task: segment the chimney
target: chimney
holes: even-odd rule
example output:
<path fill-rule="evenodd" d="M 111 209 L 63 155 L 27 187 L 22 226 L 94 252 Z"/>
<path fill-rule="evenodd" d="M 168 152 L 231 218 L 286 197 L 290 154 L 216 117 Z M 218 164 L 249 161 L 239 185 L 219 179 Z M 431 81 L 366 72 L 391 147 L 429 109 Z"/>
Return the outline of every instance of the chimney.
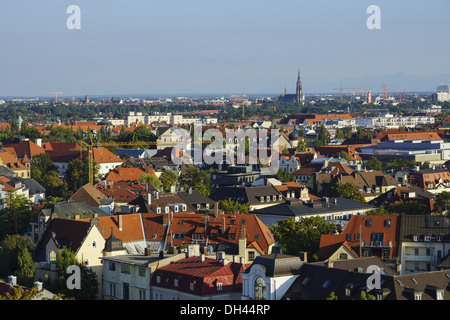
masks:
<path fill-rule="evenodd" d="M 147 204 L 150 205 L 151 205 L 151 193 L 147 193 L 146 198 Z"/>
<path fill-rule="evenodd" d="M 44 290 L 43 289 L 43 283 L 39 281 L 36 281 L 32 284 L 34 284 L 34 287 L 36 287 L 38 291 Z"/>
<path fill-rule="evenodd" d="M 17 277 L 13 275 L 9 275 L 11 276 L 8 276 L 8 281 L 11 286 L 17 286 Z"/>
<path fill-rule="evenodd" d="M 39 146 L 40 147 L 42 147 L 42 139 L 41 138 L 37 138 L 36 140 L 35 138 L 35 144 Z"/>
<path fill-rule="evenodd" d="M 218 202 L 215 202 L 214 207 L 214 216 L 216 220 L 218 215 L 219 210 L 218 206 Z"/>
<path fill-rule="evenodd" d="M 302 262 L 307 263 L 307 252 L 303 251 L 299 251 L 299 256 L 302 261 Z"/>
<path fill-rule="evenodd" d="M 74 216 L 75 221 L 76 220 L 80 220 L 80 215 L 78 214 Z"/>
<path fill-rule="evenodd" d="M 225 222 L 225 218 L 223 215 L 222 220 L 221 231 L 223 235 L 225 232 L 226 227 Z"/>
<path fill-rule="evenodd" d="M 173 213 L 171 212 L 167 212 L 169 213 L 164 212 L 163 215 L 163 225 L 167 225 L 172 222 L 173 217 Z"/>
<path fill-rule="evenodd" d="M 122 214 L 119 214 L 118 217 L 118 226 L 120 231 L 124 230 L 123 229 L 123 219 Z"/>
<path fill-rule="evenodd" d="M 216 254 L 216 259 L 219 260 L 225 260 L 225 252 L 223 251 L 218 251 Z"/>
<path fill-rule="evenodd" d="M 200 256 L 200 246 L 197 244 L 189 244 L 187 247 L 186 257 L 188 258 L 194 256 Z"/>
<path fill-rule="evenodd" d="M 334 262 L 329 260 L 327 262 L 327 268 L 333 268 L 334 266 Z"/>
<path fill-rule="evenodd" d="M 148 247 L 144 249 L 145 256 L 151 256 L 151 248 L 148 248 Z"/>
<path fill-rule="evenodd" d="M 191 186 L 188 190 L 188 194 L 192 194 L 192 188 Z"/>

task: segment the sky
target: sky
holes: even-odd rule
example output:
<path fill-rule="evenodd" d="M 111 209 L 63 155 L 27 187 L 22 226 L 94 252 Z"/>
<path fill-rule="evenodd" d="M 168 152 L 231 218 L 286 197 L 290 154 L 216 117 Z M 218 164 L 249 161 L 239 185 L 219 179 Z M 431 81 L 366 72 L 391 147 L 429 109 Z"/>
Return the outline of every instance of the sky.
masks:
<path fill-rule="evenodd" d="M 0 96 L 43 96 L 42 92 L 64 92 L 64 96 L 126 95 L 141 94 L 155 95 L 212 94 L 281 94 L 286 90 L 291 93 L 295 92 L 296 72 L 301 71 L 304 93 L 330 92 L 339 87 L 373 88 L 374 92 L 381 91 L 381 84 L 388 84 L 392 90 L 432 91 L 441 83 L 450 83 L 450 18 L 450 0 L 417 1 L 413 0 L 316 0 L 312 1 L 294 0 L 190 0 L 94 0 L 1 0 L 0 5 Z M 66 11 L 71 4 L 80 7 L 80 29 L 70 30 L 65 23 L 72 15 Z M 369 29 L 365 23 L 372 15 L 366 11 L 371 4 L 380 7 L 380 29 Z"/>

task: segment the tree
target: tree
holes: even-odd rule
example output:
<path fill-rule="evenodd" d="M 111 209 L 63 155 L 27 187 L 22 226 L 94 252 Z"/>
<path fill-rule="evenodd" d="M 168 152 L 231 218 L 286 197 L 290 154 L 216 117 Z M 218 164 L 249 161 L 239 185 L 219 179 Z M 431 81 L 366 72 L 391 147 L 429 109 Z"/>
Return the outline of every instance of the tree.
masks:
<path fill-rule="evenodd" d="M 297 221 L 293 217 L 277 222 L 279 223 L 270 227 L 271 230 L 279 242 L 283 250 L 286 254 L 297 255 L 299 251 L 304 251 L 308 253 L 308 260 L 313 261 L 317 260 L 317 255 L 319 248 L 321 234 L 332 234 L 336 231 L 337 227 L 335 224 L 328 222 L 317 216 L 313 217 L 303 218 Z"/>
<path fill-rule="evenodd" d="M 156 175 L 152 175 L 148 173 L 144 173 L 140 175 L 139 181 L 143 183 L 150 183 L 159 190 L 161 187 L 161 182 Z"/>
<path fill-rule="evenodd" d="M 211 185 L 210 175 L 205 170 L 201 170 L 196 167 L 191 167 L 181 174 L 180 179 L 180 183 L 184 188 L 185 190 L 191 187 L 198 192 L 206 196 L 210 196 L 212 186 Z"/>
<path fill-rule="evenodd" d="M 288 171 L 282 169 L 278 169 L 277 173 L 274 176 L 274 178 L 282 182 L 291 182 L 295 181 L 294 175 L 293 177 Z"/>
<path fill-rule="evenodd" d="M 21 284 L 29 286 L 32 286 L 34 279 L 36 269 L 36 265 L 35 265 L 31 254 L 27 247 L 19 248 L 19 252 L 17 257 L 18 261 L 18 265 L 17 276 Z"/>
<path fill-rule="evenodd" d="M 1 251 L 0 249 L 0 277 L 6 277 L 12 274 L 17 274 L 22 265 L 25 269 L 26 263 L 26 253 L 19 253 L 26 248 L 28 252 L 32 252 L 35 247 L 31 238 L 27 236 L 22 236 L 18 234 L 8 235 L 0 242 Z M 22 260 L 20 263 L 18 256 L 22 256 Z"/>
<path fill-rule="evenodd" d="M 349 182 L 345 183 L 336 183 L 331 189 L 330 196 L 333 197 L 341 197 L 349 199 L 360 202 L 366 202 L 366 201 L 356 185 L 353 184 Z"/>
<path fill-rule="evenodd" d="M 446 214 L 448 211 L 450 199 L 450 192 L 446 191 L 443 191 L 437 195 L 436 200 L 434 204 L 434 208 L 433 210 L 435 213 Z"/>
<path fill-rule="evenodd" d="M 369 170 L 381 171 L 382 169 L 382 162 L 377 159 L 377 158 L 373 156 L 368 160 L 367 160 L 365 164 L 366 164 L 366 168 Z"/>
<path fill-rule="evenodd" d="M 66 180 L 69 190 L 75 191 L 79 189 L 88 182 L 88 178 L 86 173 L 86 169 L 82 161 L 78 159 L 71 160 L 68 164 L 66 172 Z"/>
<path fill-rule="evenodd" d="M 227 200 L 220 200 L 218 201 L 218 205 L 219 209 L 224 211 L 225 214 L 235 214 L 233 213 L 238 212 L 241 214 L 248 214 L 249 212 L 249 205 L 247 204 L 242 204 L 236 201 L 229 199 L 225 199 Z"/>
<path fill-rule="evenodd" d="M 176 173 L 171 170 L 166 170 L 161 174 L 160 179 L 160 180 L 163 186 L 164 191 L 166 192 L 170 191 L 170 187 L 175 184 L 178 180 L 178 177 Z"/>
<path fill-rule="evenodd" d="M 30 222 L 32 213 L 33 213 L 31 201 L 24 194 L 20 194 L 14 190 L 6 190 L 6 201 L 7 207 L 3 211 L 7 214 L 10 227 L 10 230 L 13 230 L 13 233 L 21 233 L 26 231 Z"/>
<path fill-rule="evenodd" d="M 64 184 L 64 181 L 60 179 L 57 167 L 56 166 L 47 153 L 44 153 L 33 156 L 30 162 L 31 172 L 31 177 L 33 178 L 46 189 L 46 195 L 50 197 L 55 196 L 63 196 L 67 188 Z"/>
<path fill-rule="evenodd" d="M 97 298 L 98 292 L 98 284 L 95 272 L 90 268 L 78 261 L 74 253 L 66 247 L 64 247 L 58 251 L 56 257 L 56 268 L 58 275 L 58 279 L 55 281 L 48 281 L 47 284 L 51 290 L 69 298 L 72 298 L 76 300 L 93 300 Z M 81 289 L 73 290 L 69 290 L 66 284 L 67 280 L 70 275 L 66 272 L 68 267 L 72 265 L 78 266 L 80 269 L 81 285 Z"/>
<path fill-rule="evenodd" d="M 353 160 L 350 155 L 346 152 L 345 151 L 341 151 L 336 154 L 336 157 L 341 158 L 347 160 L 347 162 L 351 162 Z"/>

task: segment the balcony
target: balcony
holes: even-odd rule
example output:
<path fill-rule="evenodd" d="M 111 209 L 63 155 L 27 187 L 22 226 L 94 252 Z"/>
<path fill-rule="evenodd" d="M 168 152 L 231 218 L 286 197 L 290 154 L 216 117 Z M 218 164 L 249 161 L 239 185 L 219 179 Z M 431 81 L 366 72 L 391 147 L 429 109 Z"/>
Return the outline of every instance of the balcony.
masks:
<path fill-rule="evenodd" d="M 370 242 L 363 241 L 362 243 L 362 247 L 371 248 L 392 248 L 392 241 L 368 241 Z"/>

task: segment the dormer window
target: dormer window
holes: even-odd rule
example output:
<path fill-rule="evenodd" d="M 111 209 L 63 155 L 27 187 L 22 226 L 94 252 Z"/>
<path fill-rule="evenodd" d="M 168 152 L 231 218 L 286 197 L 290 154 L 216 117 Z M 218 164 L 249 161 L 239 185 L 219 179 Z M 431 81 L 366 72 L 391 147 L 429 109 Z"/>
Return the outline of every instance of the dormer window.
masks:
<path fill-rule="evenodd" d="M 372 219 L 367 219 L 365 222 L 365 226 L 367 227 L 371 227 L 372 225 Z"/>
<path fill-rule="evenodd" d="M 419 241 L 419 236 L 418 235 L 414 235 L 413 237 L 413 241 L 415 242 Z"/>

